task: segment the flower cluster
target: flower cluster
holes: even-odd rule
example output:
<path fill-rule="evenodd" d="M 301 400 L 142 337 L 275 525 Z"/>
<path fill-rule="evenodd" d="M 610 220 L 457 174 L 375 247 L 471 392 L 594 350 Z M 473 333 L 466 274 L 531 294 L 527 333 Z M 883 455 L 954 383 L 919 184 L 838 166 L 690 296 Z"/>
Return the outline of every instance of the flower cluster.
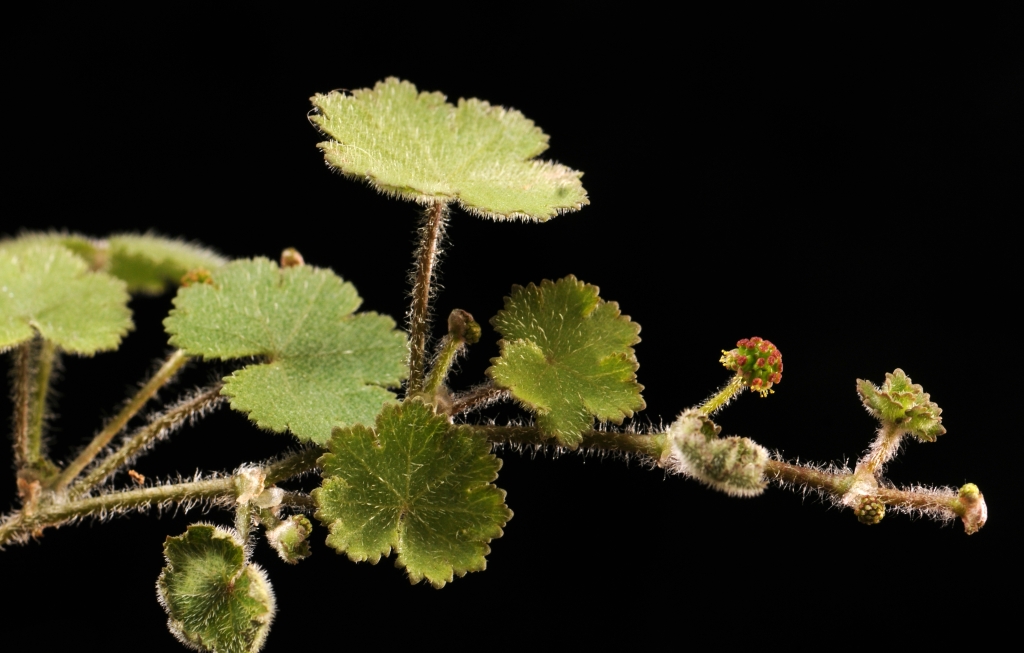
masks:
<path fill-rule="evenodd" d="M 720 361 L 726 368 L 735 371 L 742 379 L 744 385 L 764 396 L 773 391 L 771 387 L 781 381 L 783 365 L 781 352 L 769 341 L 758 337 L 738 340 L 736 349 L 729 351 L 723 351 L 723 355 Z"/>

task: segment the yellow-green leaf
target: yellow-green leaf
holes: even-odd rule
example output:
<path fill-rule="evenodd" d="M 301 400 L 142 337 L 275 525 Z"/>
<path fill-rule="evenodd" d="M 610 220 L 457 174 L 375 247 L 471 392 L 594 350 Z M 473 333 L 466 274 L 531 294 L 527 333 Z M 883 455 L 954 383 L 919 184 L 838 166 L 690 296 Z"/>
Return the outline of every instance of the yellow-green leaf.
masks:
<path fill-rule="evenodd" d="M 311 98 L 319 112 L 310 119 L 332 140 L 318 144 L 328 163 L 344 175 L 363 180 L 382 192 L 426 204 L 455 201 L 472 214 L 495 219 L 519 218 L 542 221 L 589 203 L 580 180 L 582 173 L 556 163 L 534 159 L 547 148 L 548 136 L 519 112 L 491 105 L 479 99 L 459 100 L 457 107 L 449 104 L 441 93 L 418 92 L 413 84 L 390 77 L 371 89 L 359 89 L 347 95 L 336 91 Z"/>

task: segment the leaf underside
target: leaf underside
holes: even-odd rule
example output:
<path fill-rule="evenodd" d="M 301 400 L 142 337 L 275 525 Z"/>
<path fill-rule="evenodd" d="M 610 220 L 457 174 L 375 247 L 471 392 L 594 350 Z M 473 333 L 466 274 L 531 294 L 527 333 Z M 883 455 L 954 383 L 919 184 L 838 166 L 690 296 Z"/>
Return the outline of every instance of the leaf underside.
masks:
<path fill-rule="evenodd" d="M 124 282 L 102 272 L 91 272 L 83 260 L 59 244 L 33 243 L 29 244 L 7 241 L 0 249 L 0 351 L 31 339 L 36 332 L 68 352 L 86 355 L 117 348 L 122 339 L 133 326 Z"/>
<path fill-rule="evenodd" d="M 589 202 L 580 181 L 581 173 L 559 164 L 534 159 L 547 148 L 548 137 L 520 112 L 495 106 L 476 99 L 460 99 L 457 106 L 449 104 L 441 93 L 418 92 L 413 84 L 391 77 L 369 89 L 359 89 L 348 95 L 336 91 L 310 98 L 319 112 L 310 118 L 331 140 L 318 144 L 329 164 L 347 176 L 364 180 L 381 192 L 426 204 L 456 201 L 470 213 L 495 219 L 517 218 L 543 221 L 567 211 L 577 210 Z"/>
<path fill-rule="evenodd" d="M 515 398 L 537 413 L 537 425 L 564 446 L 575 448 L 582 442 L 582 433 L 592 426 L 593 418 L 618 423 L 646 406 L 640 394 L 644 387 L 636 382 L 637 363 L 632 345 L 639 342 L 640 326 L 621 314 L 616 303 L 600 300 L 597 288 L 570 276 L 555 282 L 545 280 L 540 285 L 514 286 L 510 297 L 505 297 L 505 307 L 490 321 L 502 336 L 500 356 L 491 360 L 487 373 L 497 385 L 510 391 Z"/>
<path fill-rule="evenodd" d="M 325 483 L 313 493 L 319 509 L 315 516 L 330 528 L 327 544 L 355 561 L 375 562 L 396 550 L 396 565 L 405 568 L 413 584 L 424 579 L 440 589 L 455 576 L 485 569 L 490 540 L 502 536 L 502 528 L 513 515 L 504 503 L 505 492 L 492 485 L 502 462 L 490 453 L 490 444 L 485 439 L 459 433 L 451 428 L 447 420 L 416 400 L 384 407 L 372 429 L 362 426 L 336 430 L 328 445 L 330 452 L 320 459 Z"/>
<path fill-rule="evenodd" d="M 157 582 L 158 598 L 169 615 L 168 628 L 184 644 L 204 652 L 245 653 L 259 651 L 262 647 L 275 612 L 275 602 L 269 582 L 260 567 L 247 563 L 244 549 L 231 531 L 204 524 L 190 525 L 185 534 L 177 537 L 168 537 L 164 547 L 167 564 Z"/>
<path fill-rule="evenodd" d="M 383 404 L 395 398 L 389 387 L 397 387 L 407 375 L 405 336 L 390 318 L 372 312 L 352 314 L 362 301 L 353 287 L 329 270 L 306 266 L 281 269 L 275 263 L 263 258 L 233 262 L 214 272 L 211 284 L 199 283 L 181 289 L 174 301 L 175 307 L 164 323 L 174 345 L 193 355 L 222 360 L 251 357 L 262 359 L 226 377 L 223 394 L 231 398 L 231 407 L 245 413 L 262 428 L 278 432 L 289 430 L 301 440 L 326 443 L 333 427 L 372 422 Z"/>

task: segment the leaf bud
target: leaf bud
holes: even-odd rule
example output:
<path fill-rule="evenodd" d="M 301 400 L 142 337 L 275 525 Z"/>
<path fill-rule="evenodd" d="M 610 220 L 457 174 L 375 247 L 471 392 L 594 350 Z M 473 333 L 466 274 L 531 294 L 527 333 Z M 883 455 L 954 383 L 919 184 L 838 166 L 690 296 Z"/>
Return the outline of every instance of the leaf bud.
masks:
<path fill-rule="evenodd" d="M 767 396 L 774 384 L 781 382 L 783 366 L 781 353 L 771 342 L 758 337 L 739 340 L 735 349 L 728 351 L 723 350 L 723 355 L 720 360 L 725 367 L 737 373 L 743 379 L 743 384 L 753 391 L 759 392 L 763 396 Z"/>
<path fill-rule="evenodd" d="M 312 524 L 304 515 L 293 515 L 283 520 L 275 527 L 266 532 L 268 542 L 277 552 L 281 559 L 290 564 L 295 564 L 310 555 L 308 538 L 312 531 Z"/>
<path fill-rule="evenodd" d="M 241 467 L 235 472 L 234 481 L 236 492 L 236 501 L 239 505 L 248 503 L 261 494 L 264 490 L 265 475 L 261 469 L 257 467 Z"/>
<path fill-rule="evenodd" d="M 294 248 L 287 248 L 282 251 L 280 259 L 280 268 L 286 268 L 299 267 L 304 265 L 304 259 L 298 250 Z"/>
<path fill-rule="evenodd" d="M 962 512 L 958 511 L 963 522 L 967 534 L 973 534 L 982 528 L 987 520 L 987 505 L 978 486 L 972 483 L 967 483 L 959 489 L 958 498 Z"/>
<path fill-rule="evenodd" d="M 885 512 L 885 505 L 879 498 L 871 496 L 863 496 L 857 505 L 854 509 L 854 513 L 859 521 L 864 524 L 873 525 L 878 523 L 884 518 Z"/>
<path fill-rule="evenodd" d="M 735 436 L 719 438 L 720 428 L 696 409 L 690 409 L 679 416 L 669 429 L 668 434 L 671 451 L 666 466 L 673 471 L 695 478 L 714 489 L 735 497 L 751 497 L 761 494 L 767 485 L 763 475 L 770 455 L 766 449 L 749 439 Z"/>
<path fill-rule="evenodd" d="M 481 328 L 470 313 L 461 309 L 454 309 L 451 313 L 448 319 L 449 334 L 453 339 L 462 341 L 468 344 L 474 344 L 478 342 L 481 336 Z"/>
<path fill-rule="evenodd" d="M 910 433 L 922 441 L 935 441 L 938 436 L 944 434 L 946 430 L 942 425 L 941 410 L 936 403 L 930 401 L 930 395 L 924 392 L 921 385 L 912 383 L 902 369 L 897 368 L 893 373 L 887 373 L 885 382 L 880 388 L 864 380 L 857 379 L 857 389 L 863 404 L 874 417 L 904 433 Z"/>
<path fill-rule="evenodd" d="M 210 271 L 203 268 L 197 268 L 188 271 L 180 280 L 180 285 L 183 287 L 188 287 L 197 284 L 202 284 L 213 285 L 213 279 Z"/>

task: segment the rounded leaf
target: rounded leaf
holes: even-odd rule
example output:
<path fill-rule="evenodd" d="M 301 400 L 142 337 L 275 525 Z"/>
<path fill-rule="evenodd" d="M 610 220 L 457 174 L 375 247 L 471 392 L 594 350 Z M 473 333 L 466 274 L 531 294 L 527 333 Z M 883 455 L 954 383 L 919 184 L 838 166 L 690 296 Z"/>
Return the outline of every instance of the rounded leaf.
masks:
<path fill-rule="evenodd" d="M 0 351 L 29 340 L 37 332 L 66 351 L 86 355 L 117 348 L 122 339 L 133 326 L 124 282 L 102 272 L 91 272 L 86 263 L 64 246 L 58 244 L 34 243 L 36 244 L 0 247 Z"/>
<path fill-rule="evenodd" d="M 197 650 L 221 653 L 251 653 L 262 649 L 275 613 L 275 600 L 269 581 L 261 568 L 247 562 L 245 550 L 233 531 L 205 524 L 190 525 L 184 535 L 168 538 L 163 549 L 167 562 L 157 582 L 158 599 L 169 615 L 168 628 L 183 644 Z"/>
<path fill-rule="evenodd" d="M 320 459 L 324 481 L 322 487 L 312 492 L 318 506 L 316 517 L 330 528 L 327 544 L 355 561 L 375 562 L 396 550 L 396 565 L 405 568 L 412 583 L 425 579 L 437 588 L 468 572 L 484 570 L 490 541 L 503 535 L 502 528 L 513 515 L 504 503 L 505 493 L 492 484 L 501 465 L 485 439 L 453 430 L 445 416 L 440 416 L 418 401 L 406 401 L 403 405 L 387 404 L 378 416 L 373 429 L 362 426 L 336 430 L 328 444 L 330 452 Z"/>

